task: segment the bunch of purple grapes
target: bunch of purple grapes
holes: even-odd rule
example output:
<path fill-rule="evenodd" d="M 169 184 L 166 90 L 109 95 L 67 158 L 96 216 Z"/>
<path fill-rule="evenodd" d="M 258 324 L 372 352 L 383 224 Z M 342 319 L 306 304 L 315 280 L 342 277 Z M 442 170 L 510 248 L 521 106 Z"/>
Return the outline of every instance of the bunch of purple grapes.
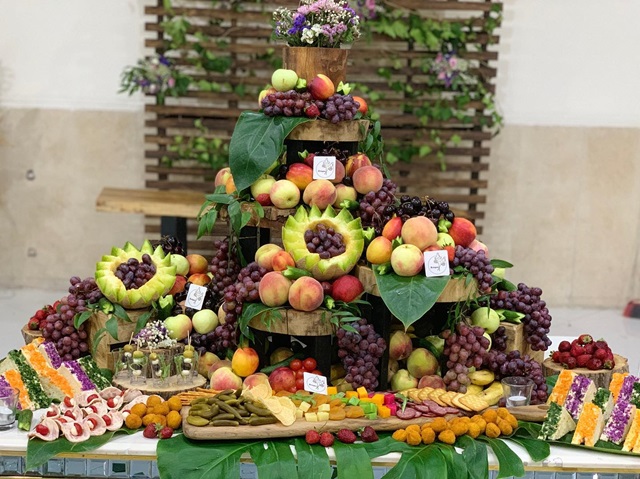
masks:
<path fill-rule="evenodd" d="M 45 319 L 46 323 L 43 332 L 44 339 L 52 342 L 60 356 L 65 360 L 76 359 L 89 353 L 89 346 L 87 342 L 88 335 L 85 329 L 85 322 L 76 329 L 74 325 L 74 319 L 76 315 L 87 311 L 87 306 L 97 302 L 103 297 L 95 282 L 95 278 L 87 278 L 83 280 L 76 276 L 70 279 L 69 295 L 62 298 L 55 311 L 51 310 Z"/>
<path fill-rule="evenodd" d="M 492 343 L 491 350 L 501 351 L 505 351 L 507 346 L 506 341 L 507 343 L 507 339 L 506 328 L 503 326 L 499 326 L 491 335 Z"/>
<path fill-rule="evenodd" d="M 315 105 L 319 111 L 325 104 L 320 101 L 314 101 L 309 92 L 300 93 L 293 90 L 282 92 L 276 92 L 268 94 L 262 99 L 261 104 L 263 112 L 266 116 L 284 116 L 292 117 L 308 116 L 305 112 L 311 105 Z"/>
<path fill-rule="evenodd" d="M 318 223 L 315 230 L 309 229 L 305 231 L 304 238 L 308 251 L 312 253 L 318 253 L 321 259 L 328 259 L 344 253 L 346 249 L 342 235 L 334 230 L 332 227 L 327 228 L 324 224 Z"/>
<path fill-rule="evenodd" d="M 320 117 L 330 121 L 335 124 L 344 121 L 352 120 L 358 111 L 360 104 L 350 95 L 346 95 L 334 94 L 325 101 L 323 106 L 320 110 Z"/>
<path fill-rule="evenodd" d="M 548 336 L 550 329 L 552 318 L 546 306 L 546 302 L 541 299 L 542 291 L 539 287 L 529 287 L 523 283 L 519 283 L 516 291 L 500 291 L 491 297 L 490 302 L 492 308 L 497 309 L 505 309 L 525 314 L 522 320 L 524 327 L 524 333 L 525 339 L 533 350 L 544 351 L 551 345 L 551 341 Z"/>
<path fill-rule="evenodd" d="M 461 322 L 456 325 L 455 331 L 448 329 L 442 332 L 441 336 L 445 339 L 445 343 L 443 354 L 446 358 L 446 365 L 447 371 L 443 377 L 444 382 L 447 386 L 447 390 L 465 393 L 470 382 L 468 375 L 469 368 L 473 367 L 478 368 L 482 366 L 484 356 L 489 345 L 489 341 L 484 335 L 484 328 L 477 326 L 470 326 Z"/>
<path fill-rule="evenodd" d="M 252 262 L 240 270 L 236 282 L 226 287 L 224 291 L 221 317 L 219 317 L 221 323 L 212 331 L 203 335 L 191 335 L 191 342 L 201 352 L 208 351 L 218 354 L 224 354 L 228 348 L 236 348 L 238 336 L 237 321 L 241 314 L 244 302 L 259 302 L 259 282 L 268 271 L 264 268 L 259 266 L 257 262 Z"/>
<path fill-rule="evenodd" d="M 385 178 L 381 189 L 377 192 L 368 192 L 360 201 L 360 205 L 357 213 L 361 220 L 363 228 L 372 227 L 374 228 L 377 236 L 380 236 L 386 223 L 393 215 L 395 210 L 390 210 L 389 208 L 395 208 L 394 205 L 396 199 L 395 194 L 397 186 L 392 180 Z"/>
<path fill-rule="evenodd" d="M 209 284 L 209 289 L 213 292 L 216 297 L 221 297 L 226 287 L 236 282 L 238 274 L 240 270 L 240 264 L 236 252 L 230 249 L 229 238 L 222 240 L 218 240 L 214 242 L 216 253 L 212 259 L 209 266 L 209 271 L 213 276 L 212 280 Z"/>
<path fill-rule="evenodd" d="M 540 364 L 527 355 L 522 357 L 520 351 L 516 350 L 506 353 L 492 349 L 484 356 L 484 367 L 492 371 L 495 375 L 495 379 L 499 380 L 505 377 L 512 376 L 527 377 L 533 380 L 534 385 L 531 397 L 531 405 L 544 404 L 548 396 L 548 390 L 544 375 Z"/>
<path fill-rule="evenodd" d="M 460 246 L 456 246 L 455 251 L 455 256 L 453 262 L 453 267 L 461 266 L 477 280 L 478 286 L 478 290 L 482 293 L 490 293 L 493 282 L 492 274 L 494 271 L 494 267 L 490 262 L 489 258 L 485 254 L 483 250 L 475 251 L 473 249 Z"/>
<path fill-rule="evenodd" d="M 156 274 L 156 268 L 149 254 L 143 254 L 141 263 L 137 258 L 131 258 L 126 262 L 119 265 L 114 273 L 123 283 L 126 289 L 136 289 L 142 286 L 150 280 Z"/>
<path fill-rule="evenodd" d="M 338 356 L 346 371 L 345 381 L 355 388 L 362 386 L 370 390 L 376 390 L 379 384 L 379 375 L 378 364 L 387 346 L 385 341 L 365 319 L 361 318 L 358 322 L 349 323 L 354 328 L 355 332 L 339 328 L 336 332 L 338 343 Z"/>
<path fill-rule="evenodd" d="M 402 218 L 403 222 L 413 217 L 419 216 L 423 216 L 428 218 L 437 226 L 439 220 L 443 218 L 449 221 L 453 221 L 455 214 L 450 210 L 448 202 L 440 201 L 430 198 L 423 201 L 420 197 L 416 196 L 402 195 L 400 198 L 400 205 L 393 205 L 388 208 L 387 213 L 390 217 L 394 214 Z"/>

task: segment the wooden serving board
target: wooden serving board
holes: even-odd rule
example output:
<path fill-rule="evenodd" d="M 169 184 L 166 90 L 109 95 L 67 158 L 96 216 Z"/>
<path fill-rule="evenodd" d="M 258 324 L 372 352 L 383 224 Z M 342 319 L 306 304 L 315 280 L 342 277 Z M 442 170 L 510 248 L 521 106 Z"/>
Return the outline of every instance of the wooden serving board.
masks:
<path fill-rule="evenodd" d="M 396 417 L 375 420 L 361 419 L 345 419 L 340 421 L 308 422 L 304 419 L 298 420 L 291 426 L 285 426 L 279 423 L 259 426 L 249 426 L 223 427 L 205 426 L 199 427 L 188 424 L 185 420 L 191 407 L 183 407 L 181 413 L 183 418 L 182 427 L 185 437 L 196 440 L 223 440 L 246 439 L 262 439 L 303 436 L 311 429 L 322 431 L 336 432 L 344 428 L 355 430 L 371 425 L 375 431 L 394 431 L 415 424 L 420 425 L 431 422 L 434 418 L 423 417 L 407 420 L 400 419 Z M 446 420 L 457 416 L 454 415 L 446 415 Z"/>
<path fill-rule="evenodd" d="M 613 373 L 624 373 L 629 372 L 628 360 L 621 356 L 614 354 L 615 366 L 610 370 L 605 369 L 597 370 L 591 370 L 584 368 L 575 368 L 571 370 L 575 373 L 584 376 L 594 381 L 596 387 L 608 388 L 612 377 Z M 550 376 L 559 374 L 565 368 L 560 364 L 555 363 L 551 358 L 548 358 L 543 361 L 543 372 L 545 376 Z"/>
<path fill-rule="evenodd" d="M 509 412 L 515 416 L 519 420 L 533 422 L 543 422 L 546 417 L 549 406 L 546 404 L 539 405 L 534 405 L 514 407 L 507 408 Z"/>
<path fill-rule="evenodd" d="M 176 394 L 187 391 L 195 390 L 196 388 L 203 387 L 207 384 L 207 380 L 203 375 L 198 375 L 191 384 L 178 383 L 175 376 L 168 378 L 166 385 L 159 387 L 153 386 L 153 379 L 148 379 L 146 384 L 131 383 L 130 381 L 122 379 L 115 379 L 112 381 L 113 385 L 123 390 L 132 389 L 139 389 L 143 394 L 150 395 L 159 395 L 165 400 Z"/>

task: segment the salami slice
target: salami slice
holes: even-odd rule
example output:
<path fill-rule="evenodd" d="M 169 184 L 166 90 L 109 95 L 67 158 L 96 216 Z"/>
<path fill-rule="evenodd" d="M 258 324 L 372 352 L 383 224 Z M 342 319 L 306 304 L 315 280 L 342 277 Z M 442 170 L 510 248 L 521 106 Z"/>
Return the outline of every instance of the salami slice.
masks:
<path fill-rule="evenodd" d="M 461 411 L 458 409 L 454 407 L 447 406 L 445 409 L 447 414 L 459 414 Z"/>
<path fill-rule="evenodd" d="M 439 416 L 443 416 L 447 414 L 446 409 L 446 408 L 439 405 L 434 401 L 432 400 L 423 400 L 423 405 L 427 406 L 430 410 L 433 413 Z"/>
<path fill-rule="evenodd" d="M 411 408 L 405 408 L 405 410 L 399 409 L 397 410 L 396 415 L 398 418 L 406 420 L 415 418 L 419 416 L 420 412 L 415 409 Z"/>

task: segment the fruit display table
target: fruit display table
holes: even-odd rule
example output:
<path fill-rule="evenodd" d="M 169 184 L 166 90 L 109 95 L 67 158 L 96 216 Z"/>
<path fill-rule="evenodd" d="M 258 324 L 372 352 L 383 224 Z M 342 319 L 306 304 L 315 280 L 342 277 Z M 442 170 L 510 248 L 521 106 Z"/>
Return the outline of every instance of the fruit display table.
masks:
<path fill-rule="evenodd" d="M 64 454 L 52 460 L 57 468 L 63 466 L 59 474 L 53 473 L 53 467 L 44 466 L 35 472 L 45 477 L 72 475 L 76 477 L 141 477 L 157 477 L 157 469 L 155 465 L 157 440 L 144 438 L 141 432 L 132 435 L 117 436 L 103 446 L 91 452 Z M 602 473 L 626 475 L 640 473 L 640 457 L 625 456 L 595 453 L 591 451 L 565 447 L 552 446 L 550 455 L 545 461 L 538 463 L 532 461 L 524 449 L 512 442 L 508 442 L 509 447 L 522 459 L 526 471 L 540 471 L 548 474 L 543 477 L 556 477 L 553 473 Z M 11 473 L 13 477 L 34 477 L 34 471 L 27 475 L 24 469 L 24 460 L 27 444 L 26 434 L 14 429 L 0 433 L 0 463 L 3 467 L 2 474 Z M 399 460 L 400 454 L 392 453 L 372 460 L 377 472 L 381 475 Z M 242 467 L 242 477 L 257 477 L 255 469 L 250 467 Z M 489 449 L 489 470 L 495 471 L 497 467 L 496 458 Z M 97 474 L 94 469 L 103 462 L 109 466 L 110 470 L 106 467 Z M 335 459 L 334 450 L 328 449 L 329 457 Z M 151 471 L 146 474 L 140 474 L 137 470 L 146 470 L 145 467 Z M 70 473 L 70 467 L 75 467 L 78 472 Z M 251 461 L 248 455 L 242 461 Z M 494 471 L 489 477 L 495 477 Z M 213 441 L 210 446 L 215 447 Z M 558 478 L 565 477 L 558 474 Z M 82 474 L 83 467 L 86 472 Z"/>

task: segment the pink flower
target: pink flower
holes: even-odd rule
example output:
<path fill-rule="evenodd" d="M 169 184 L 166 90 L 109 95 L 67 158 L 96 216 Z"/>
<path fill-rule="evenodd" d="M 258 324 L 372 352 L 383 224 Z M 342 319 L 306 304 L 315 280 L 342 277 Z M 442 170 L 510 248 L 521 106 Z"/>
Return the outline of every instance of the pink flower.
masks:
<path fill-rule="evenodd" d="M 456 68 L 458 62 L 456 57 L 451 57 L 449 60 L 449 66 L 454 69 Z"/>

